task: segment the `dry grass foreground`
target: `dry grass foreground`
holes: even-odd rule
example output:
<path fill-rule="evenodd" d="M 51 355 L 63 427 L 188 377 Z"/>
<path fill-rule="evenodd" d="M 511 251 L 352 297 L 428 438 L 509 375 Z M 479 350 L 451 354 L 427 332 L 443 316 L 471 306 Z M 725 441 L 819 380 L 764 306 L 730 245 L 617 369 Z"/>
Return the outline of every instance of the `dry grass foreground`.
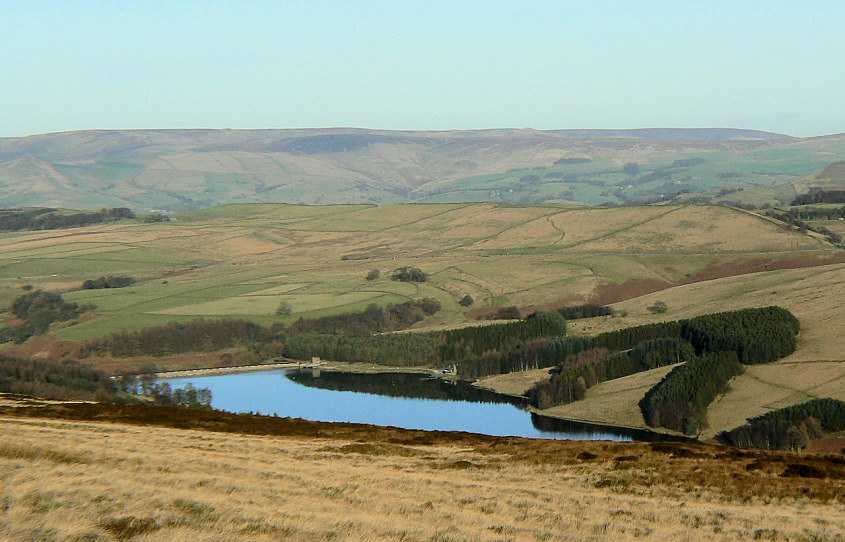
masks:
<path fill-rule="evenodd" d="M 694 444 L 549 441 L 450 433 L 436 433 L 269 418 L 256 420 L 222 413 L 176 413 L 172 410 L 72 404 L 55 406 L 0 407 L 0 504 L 0 540 L 130 540 L 144 541 L 201 540 L 636 540 L 841 540 L 845 527 L 845 465 L 831 458 L 732 449 Z M 181 424 L 266 434 L 229 433 L 167 427 Z M 127 423 L 57 419 L 50 416 L 109 418 Z"/>

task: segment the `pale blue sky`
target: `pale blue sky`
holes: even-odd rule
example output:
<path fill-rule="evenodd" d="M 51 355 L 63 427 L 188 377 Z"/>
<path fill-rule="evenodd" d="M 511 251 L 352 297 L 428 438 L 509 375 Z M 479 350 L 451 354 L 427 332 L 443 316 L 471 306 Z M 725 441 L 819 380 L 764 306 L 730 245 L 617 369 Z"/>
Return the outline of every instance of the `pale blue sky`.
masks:
<path fill-rule="evenodd" d="M 806 136 L 845 132 L 845 2 L 584 1 L 580 2 L 403 1 L 173 2 L 51 2 L 0 0 L 0 137 L 83 129 L 163 128 L 277 128 L 347 126 L 396 129 L 554 128 L 740 127 Z"/>

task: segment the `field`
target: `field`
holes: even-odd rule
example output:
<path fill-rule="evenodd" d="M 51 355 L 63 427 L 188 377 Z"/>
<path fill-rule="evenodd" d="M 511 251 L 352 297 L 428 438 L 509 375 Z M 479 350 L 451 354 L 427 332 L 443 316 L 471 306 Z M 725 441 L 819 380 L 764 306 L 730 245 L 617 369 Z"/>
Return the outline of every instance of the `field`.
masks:
<path fill-rule="evenodd" d="M 178 215 L 171 223 L 145 224 L 135 222 L 57 231 L 0 235 L 0 302 L 9 303 L 27 285 L 64 292 L 67 301 L 96 305 L 95 317 L 55 332 L 63 340 L 83 340 L 119 330 L 132 330 L 176 320 L 238 316 L 266 324 L 280 320 L 273 314 L 283 300 L 294 310 L 284 321 L 363 309 L 369 302 L 383 305 L 423 296 L 438 298 L 444 309 L 424 325 L 453 324 L 465 321 L 469 312 L 509 304 L 526 307 L 590 300 L 611 290 L 620 299 L 637 295 L 644 284 L 651 290 L 737 271 L 725 265 L 746 269 L 816 264 L 841 258 L 843 254 L 821 239 L 785 229 L 782 225 L 744 211 L 691 205 L 602 209 L 553 206 L 509 206 L 490 204 L 444 204 L 387 206 L 306 206 L 272 205 L 226 206 Z M 141 282 L 124 289 L 78 290 L 83 280 L 109 274 L 131 275 Z M 430 275 L 429 282 L 413 284 L 388 280 L 393 269 L 405 265 L 420 267 Z M 477 301 L 467 309 L 456 304 L 467 293 Z M 365 277 L 373 268 L 381 271 L 382 278 L 368 282 Z"/>
<path fill-rule="evenodd" d="M 760 367 L 736 380 L 731 391 L 712 406 L 710 433 L 736 426 L 749 416 L 815 396 L 839 396 L 845 369 L 841 345 L 845 309 L 839 301 L 845 297 L 845 254 L 817 235 L 801 233 L 771 219 L 733 208 L 689 205 L 606 208 L 464 204 L 373 206 L 300 206 L 266 204 L 226 206 L 177 215 L 171 223 L 144 224 L 137 221 L 77 229 L 0 235 L 0 303 L 7 304 L 29 286 L 62 292 L 65 300 L 97 306 L 76 324 L 54 326 L 50 336 L 4 349 L 14 355 L 49 355 L 72 351 L 72 343 L 118 331 L 198 318 L 243 317 L 266 325 L 362 309 L 371 303 L 384 305 L 424 296 L 438 298 L 444 309 L 415 327 L 422 329 L 466 324 L 475 315 L 505 305 L 519 305 L 523 312 L 590 301 L 613 303 L 618 315 L 569 322 L 570 333 L 593 333 L 646 323 L 738 308 L 777 304 L 792 311 L 802 324 L 798 350 L 782 363 L 800 363 L 801 379 L 777 365 Z M 645 383 L 616 389 L 628 381 L 597 386 L 583 403 L 557 409 L 553 414 L 627 425 L 643 425 L 635 406 Z M 172 370 L 224 364 L 219 354 L 179 356 L 163 361 L 154 358 L 90 360 L 106 370 L 136 370 L 152 362 Z M 111 274 L 132 275 L 140 282 L 121 289 L 80 290 L 81 281 Z M 500 377 L 483 385 L 520 395 L 544 373 Z M 426 283 L 407 283 L 389 280 L 393 269 L 406 265 L 419 267 L 431 275 Z M 657 316 L 647 309 L 657 300 L 667 303 L 668 312 Z M 282 318 L 274 313 L 283 301 L 291 306 L 292 314 Z M 476 300 L 472 307 L 462 307 L 457 303 L 467 293 Z M 364 277 L 375 268 L 382 277 L 368 282 Z"/>
<path fill-rule="evenodd" d="M 529 440 L 454 433 L 427 433 L 386 428 L 267 419 L 264 426 L 240 423 L 237 416 L 213 413 L 172 415 L 169 409 L 142 419 L 119 407 L 74 405 L 38 405 L 5 398 L 0 401 L 0 468 L 5 482 L 0 488 L 0 540 L 280 540 L 391 540 L 418 541 L 575 540 L 733 540 L 746 539 L 839 541 L 845 529 L 843 466 L 820 456 L 733 450 L 697 444 L 644 444 Z M 215 430 L 197 430 L 204 423 Z"/>

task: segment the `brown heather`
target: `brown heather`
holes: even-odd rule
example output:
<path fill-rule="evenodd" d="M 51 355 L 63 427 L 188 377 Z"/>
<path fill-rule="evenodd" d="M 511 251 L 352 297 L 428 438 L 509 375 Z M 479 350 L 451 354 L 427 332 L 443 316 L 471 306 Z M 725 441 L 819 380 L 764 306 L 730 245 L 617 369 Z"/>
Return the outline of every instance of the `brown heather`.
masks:
<path fill-rule="evenodd" d="M 690 443 L 563 442 L 415 431 L 141 406 L 133 407 L 79 403 L 42 403 L 4 396 L 0 402 L 0 540 L 76 541 L 111 540 L 163 541 L 188 540 L 481 540 L 842 540 L 845 529 L 845 465 L 841 458 L 741 450 Z"/>

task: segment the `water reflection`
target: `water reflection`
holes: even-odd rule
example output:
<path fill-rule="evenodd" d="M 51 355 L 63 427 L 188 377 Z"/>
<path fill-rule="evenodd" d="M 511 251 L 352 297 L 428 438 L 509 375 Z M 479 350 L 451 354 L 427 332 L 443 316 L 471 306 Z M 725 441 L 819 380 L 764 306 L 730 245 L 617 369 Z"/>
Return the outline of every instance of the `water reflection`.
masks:
<path fill-rule="evenodd" d="M 233 412 L 251 412 L 321 421 L 361 423 L 414 429 L 473 432 L 492 435 L 581 440 L 653 440 L 651 432 L 611 428 L 558 420 L 529 413 L 521 401 L 478 389 L 464 382 L 451 383 L 419 374 L 349 374 L 323 371 L 316 379 L 310 372 L 273 371 L 207 376 L 165 380 L 173 386 L 184 386 L 188 381 L 197 387 L 209 387 L 212 392 L 212 407 Z"/>
<path fill-rule="evenodd" d="M 287 378 L 301 385 L 331 390 L 356 392 L 394 397 L 471 402 L 476 403 L 506 403 L 524 406 L 525 401 L 517 398 L 512 398 L 477 388 L 464 381 L 450 381 L 422 374 L 398 373 L 363 374 L 322 371 L 317 377 L 310 370 L 306 371 L 291 371 L 286 374 Z"/>

